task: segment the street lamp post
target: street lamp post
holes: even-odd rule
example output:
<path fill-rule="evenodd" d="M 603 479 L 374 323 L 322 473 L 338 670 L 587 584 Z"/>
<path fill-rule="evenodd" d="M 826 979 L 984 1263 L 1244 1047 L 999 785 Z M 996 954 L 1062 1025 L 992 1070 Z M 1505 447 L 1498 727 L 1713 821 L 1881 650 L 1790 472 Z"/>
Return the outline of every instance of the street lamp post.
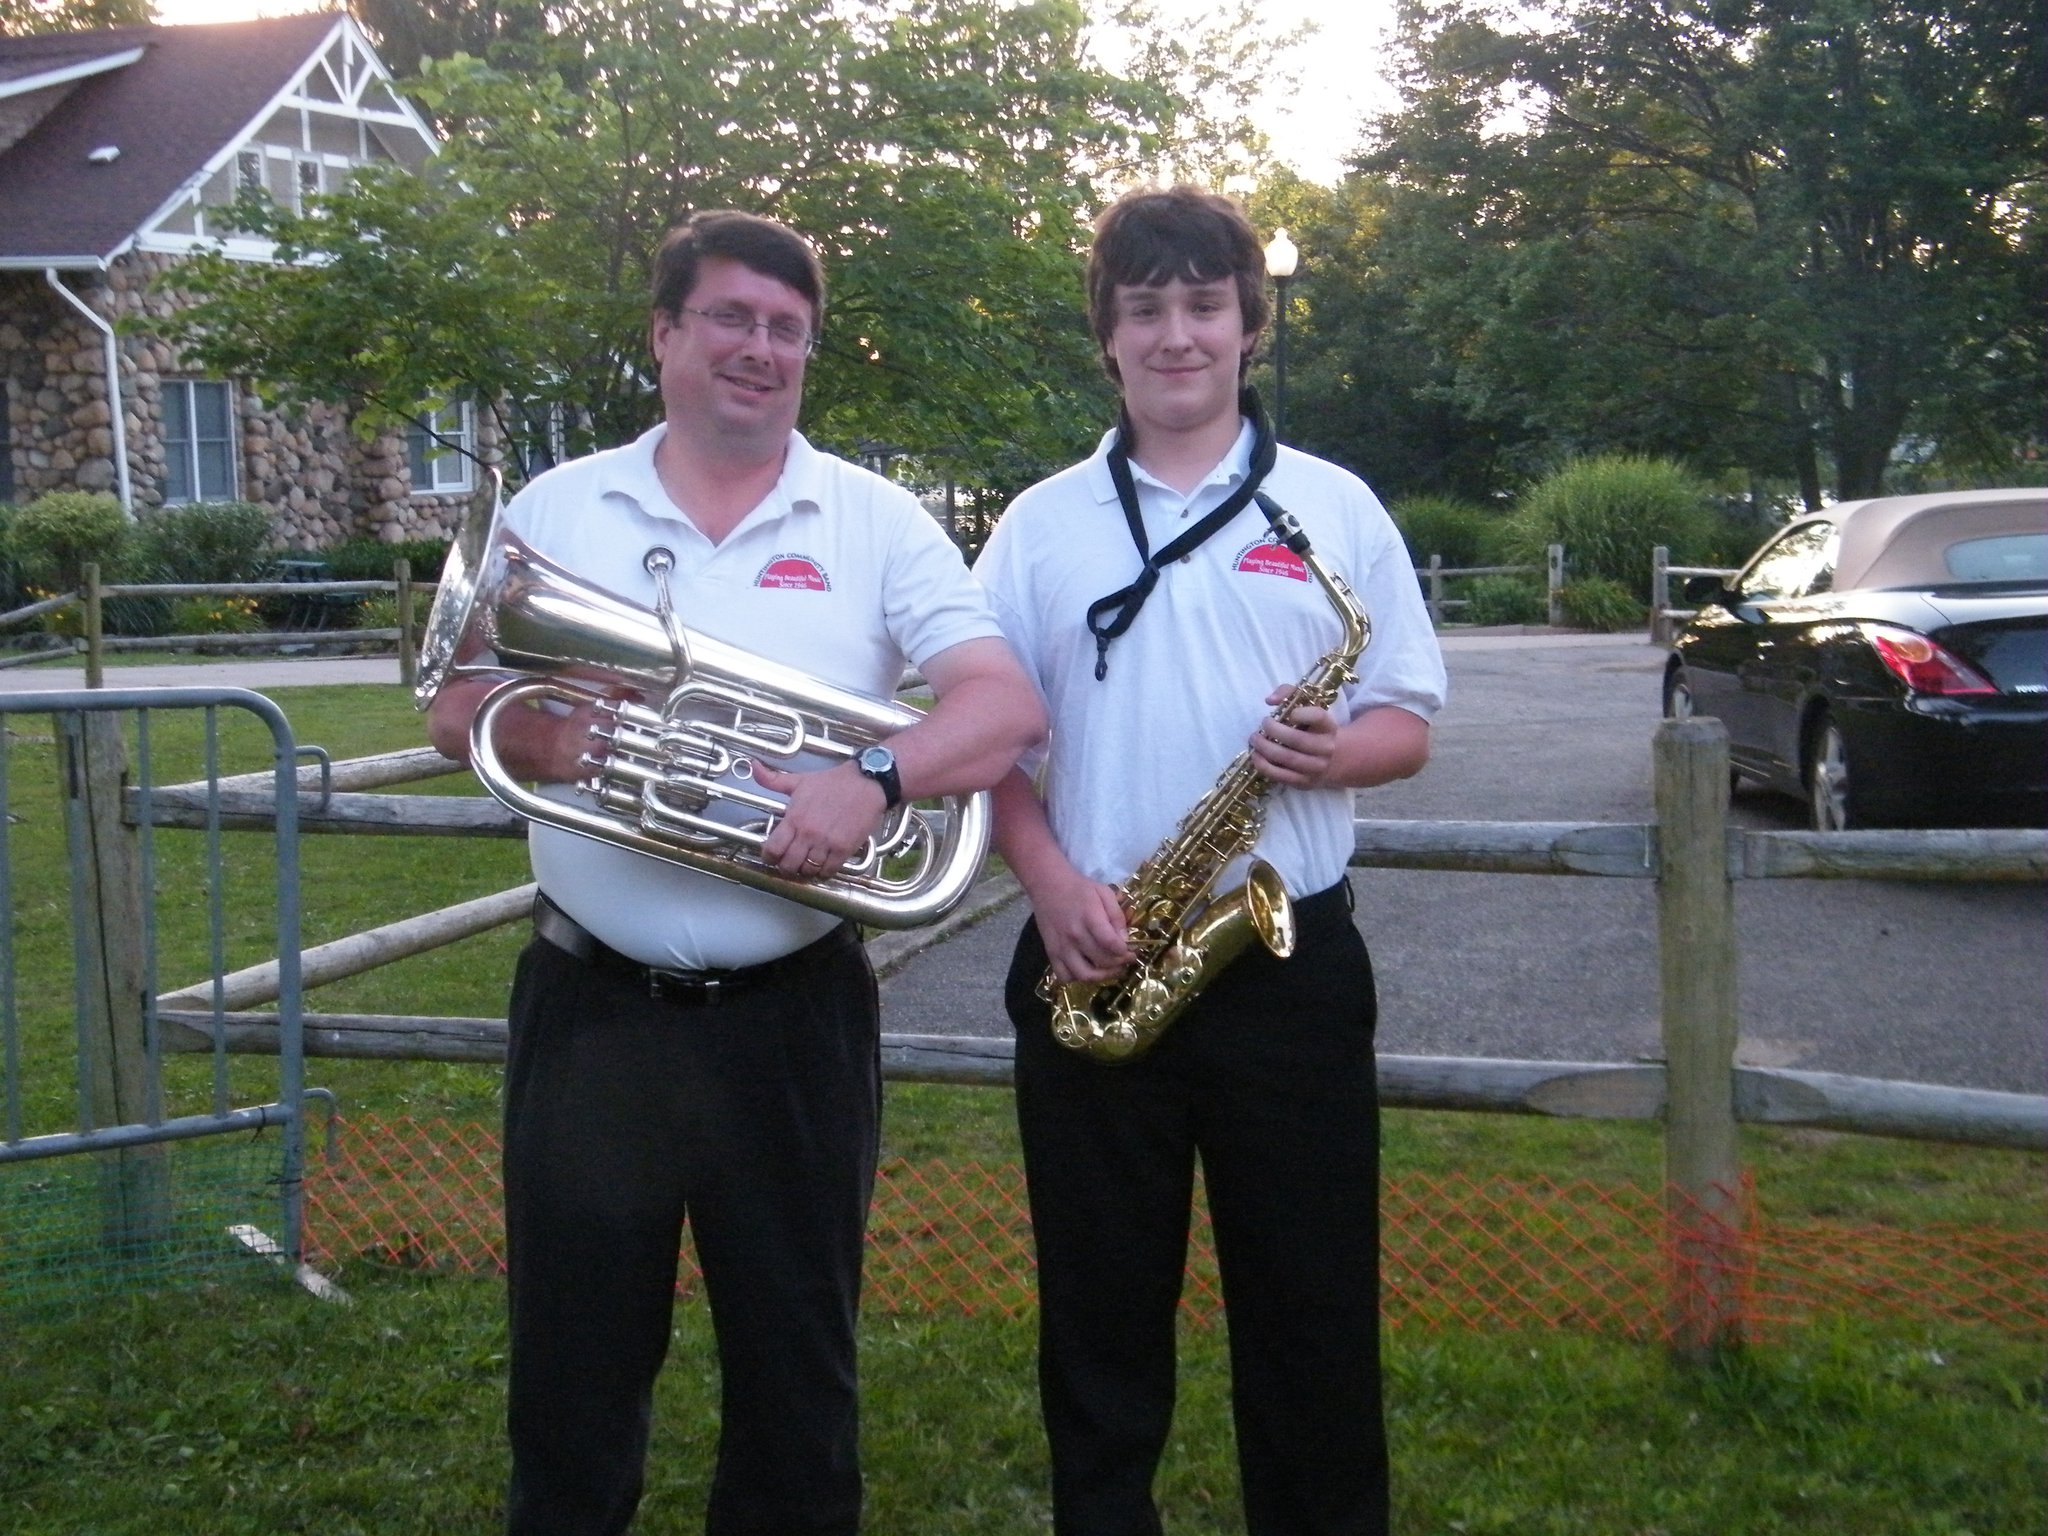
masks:
<path fill-rule="evenodd" d="M 1288 297 L 1289 284 L 1297 268 L 1300 253 L 1283 227 L 1264 248 L 1266 269 L 1276 286 L 1275 398 L 1274 419 L 1276 439 L 1284 436 L 1285 428 Z"/>

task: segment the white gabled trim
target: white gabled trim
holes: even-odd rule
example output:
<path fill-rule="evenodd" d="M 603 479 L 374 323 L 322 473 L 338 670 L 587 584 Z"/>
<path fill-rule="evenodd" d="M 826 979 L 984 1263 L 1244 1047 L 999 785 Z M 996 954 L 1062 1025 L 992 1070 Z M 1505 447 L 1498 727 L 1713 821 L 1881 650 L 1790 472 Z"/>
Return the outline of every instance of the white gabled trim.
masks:
<path fill-rule="evenodd" d="M 74 255 L 38 256 L 0 256 L 0 271 L 41 271 L 52 270 L 105 272 L 111 257 L 78 254 Z"/>
<path fill-rule="evenodd" d="M 53 68 L 42 73 L 7 82 L 0 82 L 0 99 L 21 95 L 125 67 L 139 60 L 145 52 L 144 46 L 137 47 L 83 61 Z"/>
<path fill-rule="evenodd" d="M 283 106 L 294 104 L 391 126 L 402 126 L 415 133 L 430 154 L 438 153 L 440 144 L 427 123 L 396 89 L 392 76 L 374 53 L 355 21 L 342 14 L 315 46 L 304 63 L 261 109 L 139 225 L 137 232 L 110 256 L 154 237 L 156 227 L 192 197 L 242 150 Z M 304 83 L 315 69 L 326 70 L 328 56 L 338 39 L 344 41 L 346 54 L 363 67 L 353 71 L 354 91 L 343 90 L 344 101 L 337 103 L 308 98 L 299 103 Z M 359 107 L 360 96 L 372 78 L 387 85 L 402 114 Z"/>

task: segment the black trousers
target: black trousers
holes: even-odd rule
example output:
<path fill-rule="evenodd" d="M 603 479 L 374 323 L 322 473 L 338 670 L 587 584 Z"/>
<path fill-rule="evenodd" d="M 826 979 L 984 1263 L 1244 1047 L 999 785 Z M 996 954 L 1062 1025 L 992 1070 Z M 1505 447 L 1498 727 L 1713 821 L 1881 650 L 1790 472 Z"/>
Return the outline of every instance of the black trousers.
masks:
<path fill-rule="evenodd" d="M 642 1491 L 654 1383 L 668 1346 L 681 1231 L 687 1217 L 708 1291 L 721 1369 L 722 1421 L 705 1529 L 714 1536 L 853 1536 L 860 1512 L 854 1331 L 865 1224 L 876 1164 L 880 1091 L 878 1008 L 874 977 L 857 945 L 711 1006 L 682 1006 L 650 997 L 646 983 L 585 963 L 537 938 L 521 955 L 514 987 L 505 1098 L 504 1171 L 510 1314 L 508 1532 L 515 1536 L 606 1536 L 627 1530 Z"/>
<path fill-rule="evenodd" d="M 1017 1032 L 1016 1093 L 1037 1251 L 1041 1313 L 1040 1388 L 1052 1462 L 1055 1536 L 1156 1536 L 1162 1529 L 1151 1491 L 1175 1403 L 1175 1317 L 1184 1274 L 1195 1159 L 1203 1170 L 1228 1320 L 1234 1414 L 1248 1536 L 1379 1536 L 1387 1530 L 1387 1465 L 1379 1373 L 1378 1122 L 1373 1040 L 1377 1006 L 1369 957 L 1341 885 L 1295 903 L 1301 934 L 1294 958 L 1281 963 L 1256 945 L 1228 968 L 1136 1063 L 1105 1066 L 1055 1044 L 1046 1004 L 1034 994 L 1046 962 L 1035 924 L 1026 924 L 1007 980 L 1006 1003 Z"/>

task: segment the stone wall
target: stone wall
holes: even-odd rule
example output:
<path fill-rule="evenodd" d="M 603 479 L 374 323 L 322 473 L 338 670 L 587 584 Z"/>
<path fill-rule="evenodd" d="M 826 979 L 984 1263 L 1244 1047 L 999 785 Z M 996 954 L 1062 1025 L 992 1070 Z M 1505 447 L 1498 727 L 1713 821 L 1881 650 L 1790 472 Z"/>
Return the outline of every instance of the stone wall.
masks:
<path fill-rule="evenodd" d="M 411 490 L 404 437 L 391 434 L 365 442 L 350 431 L 345 411 L 326 405 L 284 410 L 238 383 L 231 392 L 238 429 L 237 495 L 270 508 L 280 545 L 305 552 L 358 536 L 397 540 L 451 536 L 469 500 L 465 495 L 417 495 Z M 0 272 L 0 383 L 4 383 L 14 499 L 23 502 L 48 489 L 117 490 L 113 434 L 101 334 L 50 288 L 40 273 Z M 194 376 L 168 344 L 145 333 L 123 333 L 117 339 L 130 476 L 137 511 L 158 507 L 164 498 L 163 382 Z M 60 279 L 100 315 L 119 320 L 165 316 L 178 300 L 154 282 L 175 258 L 138 252 L 115 260 L 106 274 L 60 273 Z M 485 431 L 481 450 L 488 458 L 492 441 Z"/>

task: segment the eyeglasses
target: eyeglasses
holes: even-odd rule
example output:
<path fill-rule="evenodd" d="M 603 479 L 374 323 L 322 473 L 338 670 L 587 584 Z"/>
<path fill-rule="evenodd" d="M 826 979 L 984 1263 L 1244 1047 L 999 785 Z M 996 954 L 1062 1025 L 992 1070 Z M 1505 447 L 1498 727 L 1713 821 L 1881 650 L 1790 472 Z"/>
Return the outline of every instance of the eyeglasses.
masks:
<path fill-rule="evenodd" d="M 772 349 L 792 356 L 807 356 L 816 349 L 817 335 L 797 321 L 787 318 L 764 321 L 756 318 L 750 311 L 734 308 L 703 309 L 679 305 L 680 311 L 704 318 L 715 328 L 730 338 L 737 339 L 748 335 L 757 328 L 765 331 Z"/>

